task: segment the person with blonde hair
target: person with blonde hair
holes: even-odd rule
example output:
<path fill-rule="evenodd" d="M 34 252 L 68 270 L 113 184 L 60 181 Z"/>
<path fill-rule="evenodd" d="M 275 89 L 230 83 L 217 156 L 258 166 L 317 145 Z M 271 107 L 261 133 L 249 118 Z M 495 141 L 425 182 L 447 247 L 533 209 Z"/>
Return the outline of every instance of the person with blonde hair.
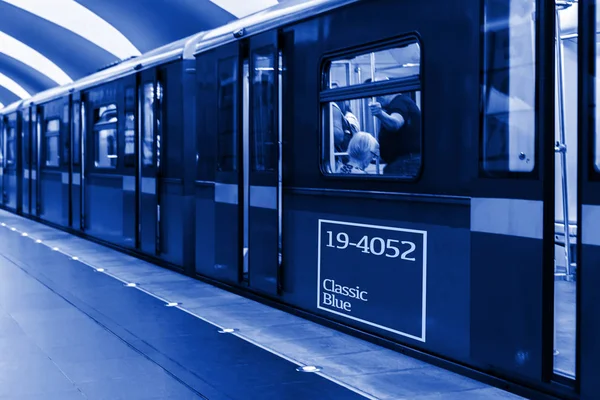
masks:
<path fill-rule="evenodd" d="M 340 167 L 339 172 L 345 174 L 367 174 L 365 170 L 369 165 L 373 158 L 379 156 L 379 142 L 370 133 L 364 132 L 357 132 L 349 142 L 347 151 L 349 159 L 347 163 Z"/>

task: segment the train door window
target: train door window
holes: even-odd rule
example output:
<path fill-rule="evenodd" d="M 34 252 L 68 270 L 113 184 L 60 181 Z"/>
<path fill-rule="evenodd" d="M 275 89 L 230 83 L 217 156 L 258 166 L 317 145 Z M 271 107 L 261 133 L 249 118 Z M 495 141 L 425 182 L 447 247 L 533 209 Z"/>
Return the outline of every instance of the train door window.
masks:
<path fill-rule="evenodd" d="M 80 134 L 81 136 L 80 127 L 80 102 L 74 102 L 72 110 L 72 119 L 73 141 L 73 150 L 72 148 L 73 156 L 73 162 L 76 166 L 80 164 Z"/>
<path fill-rule="evenodd" d="M 60 119 L 52 119 L 47 121 L 46 120 L 45 143 L 45 165 L 51 167 L 58 167 L 60 158 L 59 150 L 60 134 Z"/>
<path fill-rule="evenodd" d="M 125 167 L 134 167 L 135 158 L 135 116 L 133 112 L 128 112 L 125 116 L 125 136 L 124 159 L 124 163 Z"/>
<path fill-rule="evenodd" d="M 125 136 L 124 153 L 124 167 L 130 168 L 135 166 L 135 116 L 134 112 L 135 108 L 135 90 L 132 86 L 125 89 L 125 128 L 124 132 Z"/>
<path fill-rule="evenodd" d="M 483 108 L 482 168 L 489 173 L 500 173 L 515 172 L 524 173 L 533 171 L 535 163 L 535 34 L 534 1 L 525 0 L 513 0 L 509 1 L 486 1 L 483 76 L 482 88 Z"/>
<path fill-rule="evenodd" d="M 238 159 L 237 150 L 238 135 L 237 132 L 237 113 L 238 69 L 238 60 L 236 56 L 222 60 L 218 62 L 218 77 L 219 81 L 218 102 L 217 130 L 218 140 L 218 150 L 217 167 L 218 171 L 229 172 L 236 171 Z"/>
<path fill-rule="evenodd" d="M 324 63 L 323 80 L 321 99 L 323 124 L 322 133 L 322 171 L 327 175 L 349 176 L 378 175 L 403 179 L 415 179 L 420 172 L 422 161 L 422 133 L 420 65 L 420 44 L 412 38 L 380 49 L 332 58 Z"/>
<path fill-rule="evenodd" d="M 30 142 L 29 144 L 30 136 L 30 124 L 29 111 L 25 110 L 23 113 L 23 121 L 21 137 L 22 139 L 23 168 L 28 169 L 30 165 Z"/>
<path fill-rule="evenodd" d="M 6 126 L 3 121 L 1 117 L 0 118 L 0 129 L 1 127 L 0 134 L 0 168 L 4 167 L 4 154 L 5 150 L 3 145 L 5 140 L 4 137 L 6 136 L 7 132 Z"/>
<path fill-rule="evenodd" d="M 253 75 L 254 79 L 253 83 L 254 87 L 252 103 L 253 116 L 254 150 L 251 154 L 251 163 L 253 171 L 274 171 L 277 167 L 278 133 L 273 116 L 276 111 L 278 100 L 273 97 L 274 93 L 273 89 L 276 77 L 275 72 L 275 60 L 274 58 L 277 53 L 272 45 L 258 50 L 253 53 L 255 70 Z"/>
<path fill-rule="evenodd" d="M 95 166 L 99 168 L 116 168 L 118 156 L 117 153 L 117 125 L 118 119 L 117 112 L 117 108 L 115 104 L 110 104 L 94 110 L 95 163 Z"/>
<path fill-rule="evenodd" d="M 63 108 L 63 114 L 62 125 L 65 131 L 63 135 L 61 135 L 62 143 L 62 156 L 61 160 L 63 165 L 68 165 L 70 161 L 70 147 L 69 122 L 70 118 L 69 113 L 69 104 L 65 104 Z"/>
<path fill-rule="evenodd" d="M 7 141 L 7 149 L 6 162 L 7 166 L 15 165 L 16 161 L 15 150 L 16 152 L 16 131 L 14 126 L 9 126 Z"/>
<path fill-rule="evenodd" d="M 143 111 L 142 122 L 143 125 L 142 130 L 142 162 L 143 166 L 151 166 L 153 163 L 153 152 L 154 130 L 154 110 L 153 106 L 154 100 L 154 83 L 146 83 L 143 87 Z"/>

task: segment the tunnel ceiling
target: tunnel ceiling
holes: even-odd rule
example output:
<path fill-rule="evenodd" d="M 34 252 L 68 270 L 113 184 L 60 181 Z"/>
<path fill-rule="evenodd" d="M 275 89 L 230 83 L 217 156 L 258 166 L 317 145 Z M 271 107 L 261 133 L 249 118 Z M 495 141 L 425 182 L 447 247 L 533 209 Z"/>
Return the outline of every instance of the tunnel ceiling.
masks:
<path fill-rule="evenodd" d="M 137 55 L 204 30 L 211 29 L 277 4 L 278 0 L 26 0 L 0 0 L 0 104 L 6 105 L 49 88 L 81 78 L 111 63 Z"/>

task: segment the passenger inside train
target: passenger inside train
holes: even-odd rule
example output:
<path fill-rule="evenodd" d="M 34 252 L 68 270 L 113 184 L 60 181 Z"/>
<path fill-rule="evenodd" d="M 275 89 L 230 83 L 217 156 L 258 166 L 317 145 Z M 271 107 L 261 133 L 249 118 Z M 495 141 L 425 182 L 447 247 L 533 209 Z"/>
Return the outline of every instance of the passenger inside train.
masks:
<path fill-rule="evenodd" d="M 370 133 L 364 132 L 359 132 L 354 134 L 348 145 L 347 151 L 348 155 L 348 161 L 340 167 L 339 172 L 345 174 L 362 174 L 373 173 L 365 171 L 371 163 L 371 161 L 379 157 L 379 142 Z"/>

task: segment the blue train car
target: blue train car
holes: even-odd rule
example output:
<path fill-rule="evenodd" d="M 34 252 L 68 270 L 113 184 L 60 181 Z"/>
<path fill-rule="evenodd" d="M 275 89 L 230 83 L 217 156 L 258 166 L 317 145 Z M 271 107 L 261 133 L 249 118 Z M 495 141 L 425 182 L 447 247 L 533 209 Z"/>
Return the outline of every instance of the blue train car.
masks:
<path fill-rule="evenodd" d="M 600 304 L 597 300 L 599 249 L 600 159 L 595 120 L 596 7 L 594 1 L 502 0 L 470 0 L 418 2 L 393 0 L 292 0 L 210 31 L 202 32 L 0 110 L 0 206 L 276 306 L 503 387 L 519 388 L 534 396 L 592 399 L 599 390 L 596 337 L 600 334 Z"/>

